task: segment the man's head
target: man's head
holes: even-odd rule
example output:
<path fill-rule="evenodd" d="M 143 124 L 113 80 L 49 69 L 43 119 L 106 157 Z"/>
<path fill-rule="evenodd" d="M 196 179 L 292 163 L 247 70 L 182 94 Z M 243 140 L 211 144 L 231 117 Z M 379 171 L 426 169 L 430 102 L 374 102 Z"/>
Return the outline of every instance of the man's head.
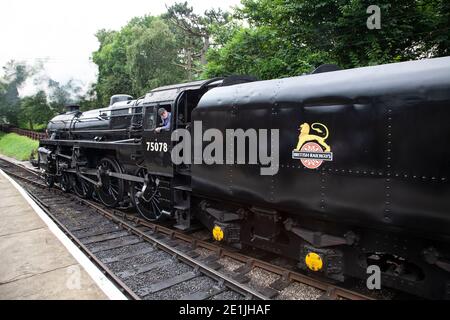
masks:
<path fill-rule="evenodd" d="M 168 117 L 168 113 L 166 109 L 164 108 L 159 108 L 158 110 L 158 114 L 164 119 L 166 119 Z"/>

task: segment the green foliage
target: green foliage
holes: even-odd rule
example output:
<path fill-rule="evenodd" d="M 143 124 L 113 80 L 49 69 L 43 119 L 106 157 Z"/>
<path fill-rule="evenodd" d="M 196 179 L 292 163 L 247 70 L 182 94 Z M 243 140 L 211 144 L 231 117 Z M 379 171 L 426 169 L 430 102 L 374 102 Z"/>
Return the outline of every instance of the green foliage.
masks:
<path fill-rule="evenodd" d="M 38 73 L 42 71 L 42 66 L 37 65 L 31 66 L 23 62 L 9 61 L 3 68 L 3 76 L 0 80 L 0 123 L 6 123 L 26 129 L 35 130 L 44 130 L 47 124 L 48 120 L 56 114 L 64 111 L 64 106 L 69 103 L 73 103 L 80 99 L 79 93 L 81 89 L 74 80 L 61 84 L 45 76 L 38 78 L 34 77 Z M 47 82 L 47 92 L 39 91 L 33 95 L 25 97 L 19 97 L 19 90 L 27 80 L 31 79 L 36 83 L 40 83 Z"/>
<path fill-rule="evenodd" d="M 21 128 L 26 128 L 32 130 L 36 130 L 36 124 L 46 124 L 48 121 L 54 114 L 47 102 L 47 97 L 45 91 L 39 91 L 37 94 L 23 98 L 20 103 L 19 123 Z"/>
<path fill-rule="evenodd" d="M 222 42 L 228 28 L 225 28 L 231 21 L 229 13 L 213 9 L 205 11 L 203 15 L 194 13 L 193 7 L 189 6 L 187 2 L 182 3 L 176 3 L 167 9 L 167 13 L 162 16 L 167 20 L 175 36 L 178 49 L 179 64 L 185 71 L 189 81 L 199 76 L 207 62 L 206 57 L 207 52 L 210 47 Z M 211 37 L 214 33 L 217 37 Z"/>
<path fill-rule="evenodd" d="M 237 10 L 236 17 L 237 21 L 247 20 L 249 27 L 236 30 L 224 45 L 210 50 L 205 75 L 208 77 L 223 74 L 242 73 L 255 75 L 263 79 L 297 75 L 310 71 L 322 63 L 336 63 L 342 67 L 347 68 L 437 56 L 448 55 L 450 46 L 449 42 L 450 26 L 449 13 L 450 6 L 448 0 L 382 0 L 375 3 L 365 0 L 242 0 L 243 7 Z M 377 4 L 381 10 L 381 29 L 367 29 L 366 22 L 370 15 L 366 11 L 370 4 Z"/>
<path fill-rule="evenodd" d="M 0 153 L 7 156 L 12 157 L 19 160 L 28 160 L 32 152 L 38 148 L 39 142 L 31 139 L 27 137 L 18 135 L 14 133 L 10 133 L 6 134 L 7 133 L 0 132 Z"/>
<path fill-rule="evenodd" d="M 134 18 L 119 31 L 112 31 L 100 30 L 96 35 L 100 43 L 100 48 L 93 55 L 93 61 L 98 65 L 99 71 L 98 79 L 95 89 L 99 101 L 103 106 L 108 105 L 110 96 L 119 93 L 126 93 L 138 96 L 144 94 L 154 87 L 181 81 L 184 75 L 180 67 L 176 67 L 177 54 L 174 36 L 168 26 L 161 18 L 152 16 L 145 16 L 141 18 Z"/>
<path fill-rule="evenodd" d="M 240 28 L 223 47 L 216 49 L 210 50 L 208 57 L 209 62 L 205 72 L 205 77 L 224 76 L 234 74 L 243 74 L 252 75 L 262 79 L 270 79 L 302 74 L 311 70 L 315 65 L 319 65 L 326 62 L 330 62 L 330 59 L 326 53 L 320 52 L 313 53 L 304 47 L 294 51 L 290 44 L 283 43 L 274 30 L 264 26 L 257 28 Z"/>
<path fill-rule="evenodd" d="M 12 60 L 3 65 L 3 78 L 0 78 L 0 123 L 9 123 L 14 125 L 18 125 L 19 119 L 19 113 L 18 111 L 20 103 L 19 93 L 18 90 L 32 73 L 32 68 L 31 68 L 23 62 L 17 62 Z"/>
<path fill-rule="evenodd" d="M 164 21 L 158 18 L 153 20 L 150 24 L 148 28 L 140 31 L 141 33 L 137 39 L 127 48 L 127 66 L 129 74 L 132 75 L 131 80 L 133 92 L 139 95 L 144 94 L 150 89 L 164 85 L 176 83 L 183 80 L 185 76 L 183 69 L 176 64 L 178 53 L 174 35 Z"/>
<path fill-rule="evenodd" d="M 374 3 L 369 0 L 241 0 L 241 6 L 230 13 L 212 9 L 198 15 L 187 2 L 175 3 L 161 16 L 146 16 L 132 18 L 124 27 L 117 31 L 101 29 L 95 34 L 101 46 L 93 54 L 93 60 L 98 66 L 98 78 L 86 94 L 80 95 L 80 86 L 73 80 L 66 83 L 59 83 L 47 78 L 48 90 L 20 99 L 19 92 L 24 82 L 39 71 L 39 66 L 30 66 L 21 62 L 10 61 L 3 68 L 3 76 L 0 80 L 0 121 L 30 129 L 42 128 L 53 115 L 64 111 L 64 104 L 79 103 L 82 111 L 107 106 L 111 95 L 125 93 L 138 97 L 159 86 L 197 79 L 236 74 L 253 75 L 260 79 L 268 79 L 300 75 L 309 72 L 323 63 L 334 63 L 344 68 L 348 68 L 423 58 L 450 55 L 450 2 L 446 0 L 381 0 Z M 368 30 L 366 23 L 369 16 L 366 9 L 373 3 L 381 8 L 381 29 Z"/>
<path fill-rule="evenodd" d="M 50 108 L 54 114 L 65 112 L 64 107 L 69 104 L 79 103 L 77 102 L 83 97 L 80 97 L 81 87 L 72 79 L 67 82 L 62 84 L 49 78 L 48 83 L 48 97 Z"/>

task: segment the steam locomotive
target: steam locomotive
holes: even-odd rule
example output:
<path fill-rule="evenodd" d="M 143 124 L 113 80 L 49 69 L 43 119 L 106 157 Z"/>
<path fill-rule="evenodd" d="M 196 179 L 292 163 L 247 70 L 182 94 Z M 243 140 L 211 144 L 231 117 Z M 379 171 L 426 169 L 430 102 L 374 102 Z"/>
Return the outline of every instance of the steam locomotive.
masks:
<path fill-rule="evenodd" d="M 145 218 L 154 221 L 172 219 L 176 228 L 187 231 L 198 221 L 211 231 L 214 239 L 236 246 L 252 246 L 295 259 L 302 270 L 340 281 L 350 278 L 368 279 L 367 266 L 376 265 L 381 273 L 381 285 L 428 298 L 450 298 L 450 149 L 446 147 L 450 138 L 450 57 L 444 57 L 345 70 L 329 67 L 320 68 L 311 74 L 260 82 L 248 77 L 217 78 L 156 88 L 137 100 L 127 95 L 114 95 L 108 108 L 82 112 L 74 105 L 65 113 L 57 116 L 48 123 L 48 139 L 39 141 L 39 164 L 48 184 L 58 183 L 63 190 L 71 191 L 84 198 L 95 196 L 107 207 L 132 206 Z M 205 151 L 212 142 L 220 143 L 219 134 L 226 138 L 230 129 L 234 130 L 230 141 L 208 154 L 217 160 L 197 159 L 194 148 Z M 170 131 L 155 131 L 162 120 L 157 113 L 161 107 L 171 113 Z M 183 159 L 192 159 L 191 163 L 174 163 L 172 151 L 180 141 L 184 141 Z M 201 123 L 203 139 L 198 141 L 177 133 L 182 131 L 195 134 L 195 123 Z M 254 153 L 272 156 L 272 163 L 251 160 Z M 227 156 L 243 152 L 242 162 Z M 257 144 L 251 143 L 255 137 L 251 130 L 259 130 Z M 242 140 L 244 147 L 237 146 L 237 138 Z"/>

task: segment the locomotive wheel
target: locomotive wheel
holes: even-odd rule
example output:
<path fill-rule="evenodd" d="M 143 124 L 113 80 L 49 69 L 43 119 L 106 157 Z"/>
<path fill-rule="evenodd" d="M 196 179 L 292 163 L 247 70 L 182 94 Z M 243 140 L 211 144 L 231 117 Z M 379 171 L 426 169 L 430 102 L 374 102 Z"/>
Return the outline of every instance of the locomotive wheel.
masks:
<path fill-rule="evenodd" d="M 71 189 L 72 180 L 69 173 L 64 172 L 61 174 L 60 181 L 60 186 L 63 192 L 69 192 Z"/>
<path fill-rule="evenodd" d="M 90 198 L 94 190 L 94 187 L 88 182 L 78 176 L 78 175 L 75 174 L 71 176 L 72 182 L 72 186 L 75 194 L 80 197 L 86 199 L 86 198 Z"/>
<path fill-rule="evenodd" d="M 118 173 L 123 173 L 118 163 L 113 159 L 105 157 L 99 163 L 98 168 L 100 172 L 100 177 L 102 184 L 102 186 L 96 189 L 98 195 L 102 203 L 106 206 L 111 207 L 116 207 L 123 198 L 124 194 L 124 181 L 118 178 L 109 176 L 105 174 L 108 171 Z"/>
<path fill-rule="evenodd" d="M 161 221 L 166 216 L 162 214 L 162 212 L 159 201 L 161 194 L 159 188 L 159 184 L 157 178 L 147 174 L 147 169 L 141 168 L 137 171 L 136 175 L 142 178 L 148 177 L 148 182 L 146 188 L 144 192 L 141 191 L 145 183 L 137 182 L 132 182 L 130 185 L 130 191 L 132 202 L 135 207 L 142 217 L 150 221 Z"/>
<path fill-rule="evenodd" d="M 51 175 L 45 175 L 45 182 L 47 186 L 47 187 L 52 188 L 54 185 L 54 177 Z"/>

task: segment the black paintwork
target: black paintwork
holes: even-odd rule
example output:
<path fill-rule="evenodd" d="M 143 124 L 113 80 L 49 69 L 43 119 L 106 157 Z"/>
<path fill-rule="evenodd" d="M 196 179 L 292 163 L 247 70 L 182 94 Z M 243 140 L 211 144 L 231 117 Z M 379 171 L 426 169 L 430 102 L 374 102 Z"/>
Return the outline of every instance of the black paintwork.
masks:
<path fill-rule="evenodd" d="M 193 167 L 192 182 L 194 192 L 207 196 L 270 207 L 299 216 L 308 215 L 315 218 L 374 227 L 394 226 L 404 230 L 424 233 L 429 237 L 450 237 L 450 152 L 447 146 L 450 136 L 450 57 L 442 58 L 369 67 L 215 88 L 206 93 L 193 113 L 193 120 L 203 120 L 203 130 L 216 127 L 222 131 L 231 128 L 263 128 L 280 130 L 280 170 L 275 176 L 260 176 L 258 165 L 199 165 Z M 333 162 L 325 162 L 316 170 L 307 169 L 297 160 L 291 158 L 291 151 L 296 146 L 300 125 L 304 122 L 320 122 L 327 125 L 330 133 L 327 141 L 334 155 Z"/>
<path fill-rule="evenodd" d="M 103 111 L 97 110 L 81 114 L 76 111 L 58 116 L 50 122 L 48 129 L 53 139 L 42 140 L 42 167 L 53 180 L 65 170 L 54 159 L 58 159 L 75 174 L 96 170 L 99 160 L 105 157 L 117 159 L 128 183 L 130 175 L 136 175 L 139 167 L 159 179 L 161 208 L 175 216 L 180 229 L 190 227 L 191 214 L 210 229 L 215 225 L 223 226 L 228 241 L 257 247 L 297 259 L 301 268 L 306 268 L 303 257 L 310 251 L 321 253 L 325 262 L 323 275 L 340 281 L 349 276 L 365 279 L 367 266 L 374 253 L 381 255 L 383 270 L 383 284 L 426 297 L 450 297 L 450 249 L 450 151 L 446 146 L 450 137 L 450 57 L 338 71 L 322 68 L 322 72 L 298 77 L 246 83 L 255 79 L 236 77 L 206 80 L 157 88 L 121 109 L 110 107 L 106 118 L 91 122 L 82 120 L 92 115 L 102 116 Z M 260 176 L 260 166 L 244 164 L 173 166 L 169 152 L 175 144 L 170 141 L 171 131 L 157 133 L 153 131 L 161 122 L 157 109 L 162 106 L 172 113 L 171 129 L 192 128 L 193 121 L 202 121 L 203 132 L 208 129 L 279 129 L 279 169 L 277 175 Z M 334 161 L 324 161 L 318 169 L 309 169 L 291 155 L 297 144 L 300 124 L 317 122 L 325 124 L 330 132 L 326 142 L 331 148 Z M 167 152 L 148 149 L 150 143 L 167 143 Z"/>

